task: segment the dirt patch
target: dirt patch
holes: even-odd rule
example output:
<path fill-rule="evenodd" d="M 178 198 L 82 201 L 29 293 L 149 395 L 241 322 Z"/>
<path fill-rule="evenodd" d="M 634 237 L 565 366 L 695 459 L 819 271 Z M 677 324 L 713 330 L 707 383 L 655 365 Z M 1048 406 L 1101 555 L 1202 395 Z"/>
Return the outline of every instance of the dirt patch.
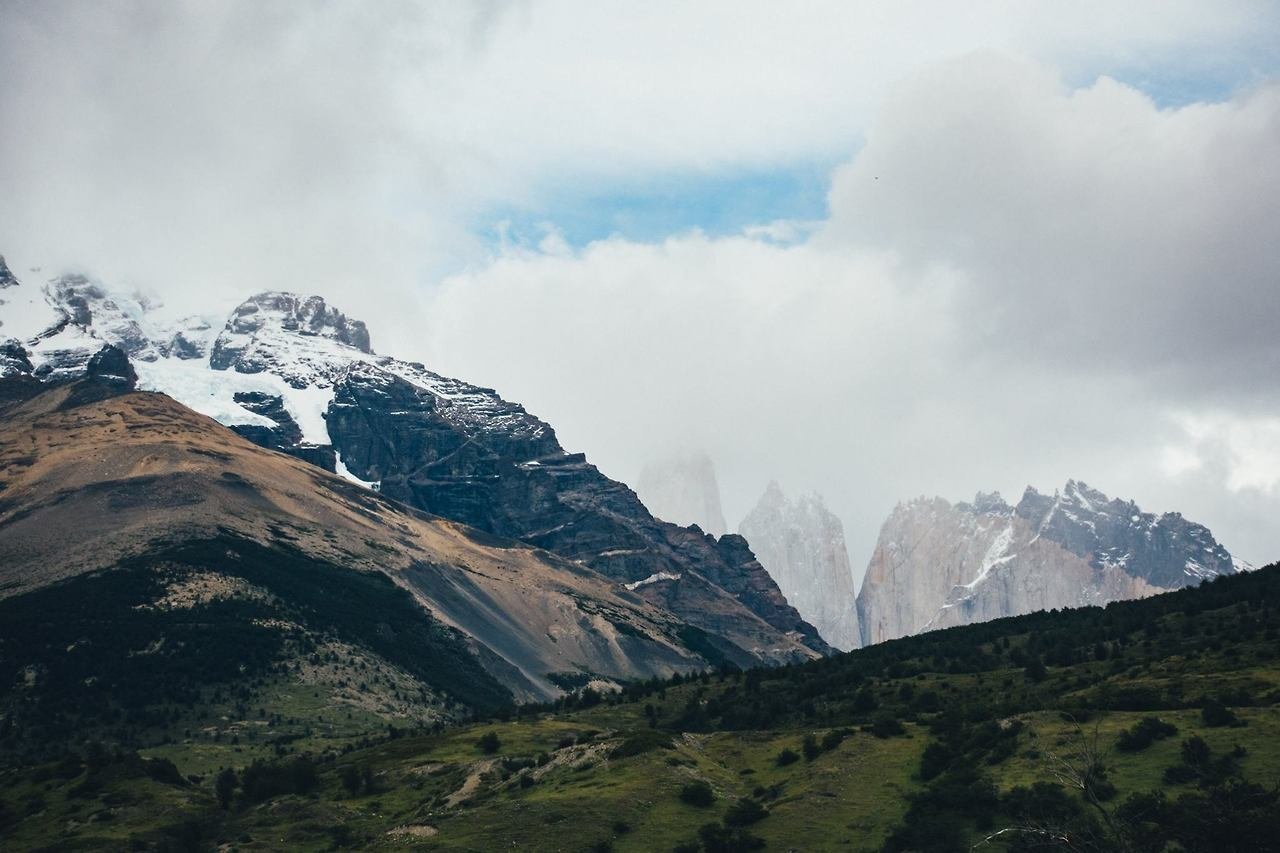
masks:
<path fill-rule="evenodd" d="M 476 763 L 472 766 L 466 778 L 461 786 L 446 799 L 446 808 L 454 808 L 464 801 L 470 798 L 478 789 L 482 780 L 482 776 L 497 764 L 498 759 L 490 759 Z"/>
<path fill-rule="evenodd" d="M 424 824 L 415 824 L 396 827 L 385 833 L 390 836 L 404 838 L 429 838 L 438 835 L 439 831 L 436 827 Z"/>

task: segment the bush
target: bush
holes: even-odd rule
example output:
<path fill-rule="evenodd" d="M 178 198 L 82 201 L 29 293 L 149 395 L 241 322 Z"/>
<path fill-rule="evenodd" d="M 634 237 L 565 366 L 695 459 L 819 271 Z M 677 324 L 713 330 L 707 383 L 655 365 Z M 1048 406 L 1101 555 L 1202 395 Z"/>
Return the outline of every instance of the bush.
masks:
<path fill-rule="evenodd" d="M 764 848 L 765 844 L 763 840 L 741 828 L 730 828 L 721 824 L 711 823 L 703 826 L 699 831 L 699 837 L 706 853 L 743 853 Z"/>
<path fill-rule="evenodd" d="M 871 725 L 870 730 L 875 737 L 882 739 L 905 734 L 905 729 L 901 723 L 892 715 L 888 713 L 883 713 L 876 716 Z"/>
<path fill-rule="evenodd" d="M 802 744 L 802 752 L 806 760 L 811 761 L 820 755 L 822 751 L 813 734 L 806 734 L 803 739 Z"/>
<path fill-rule="evenodd" d="M 479 749 L 486 754 L 495 754 L 501 747 L 501 741 L 496 732 L 490 730 L 476 740 L 476 744 Z"/>
<path fill-rule="evenodd" d="M 672 745 L 672 739 L 670 734 L 651 729 L 645 729 L 628 735 L 610 754 L 611 758 L 618 759 L 643 754 L 660 748 L 665 749 L 670 749 Z"/>
<path fill-rule="evenodd" d="M 724 823 L 729 826 L 747 826 L 758 822 L 768 816 L 768 811 L 754 799 L 744 798 L 736 801 L 728 810 L 724 818 Z"/>
<path fill-rule="evenodd" d="M 1216 699 L 1206 699 L 1201 712 L 1202 720 L 1207 727 L 1237 727 L 1245 725 L 1231 709 L 1227 708 L 1222 702 Z"/>
<path fill-rule="evenodd" d="M 230 768 L 225 768 L 215 777 L 215 794 L 221 807 L 225 810 L 229 808 L 235 789 L 238 785 L 238 779 L 235 771 Z"/>
<path fill-rule="evenodd" d="M 716 798 L 711 786 L 705 781 L 699 780 L 687 784 L 682 787 L 679 796 L 681 801 L 687 804 L 703 808 L 711 806 Z"/>
<path fill-rule="evenodd" d="M 823 751 L 831 751 L 837 748 L 851 733 L 848 729 L 839 729 L 828 732 L 823 738 L 820 745 Z"/>
<path fill-rule="evenodd" d="M 257 803 L 285 794 L 305 794 L 315 789 L 320 782 L 314 763 L 308 757 L 299 757 L 290 761 L 270 764 L 256 762 L 245 769 L 241 779 L 242 794 L 248 803 Z"/>
<path fill-rule="evenodd" d="M 936 777 L 948 767 L 953 759 L 953 753 L 944 745 L 936 742 L 928 745 L 922 754 L 920 770 L 920 777 L 922 781 L 928 781 Z"/>
<path fill-rule="evenodd" d="M 1122 751 L 1135 752 L 1148 748 L 1153 742 L 1170 737 L 1177 734 L 1177 727 L 1154 717 L 1146 717 L 1132 727 L 1121 732 L 1117 742 L 1117 748 Z"/>
<path fill-rule="evenodd" d="M 800 758 L 799 754 L 788 748 L 784 748 L 778 755 L 775 760 L 777 766 L 782 767 L 795 763 Z"/>

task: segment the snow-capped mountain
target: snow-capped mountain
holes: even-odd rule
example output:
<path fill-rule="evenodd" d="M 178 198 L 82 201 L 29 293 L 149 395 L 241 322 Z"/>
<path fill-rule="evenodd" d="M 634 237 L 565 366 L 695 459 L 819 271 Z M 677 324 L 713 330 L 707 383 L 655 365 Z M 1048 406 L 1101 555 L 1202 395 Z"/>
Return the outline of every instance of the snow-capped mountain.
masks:
<path fill-rule="evenodd" d="M 106 342 L 126 352 L 138 374 L 138 388 L 161 392 L 241 433 L 256 443 L 300 457 L 406 504 L 498 535 L 526 541 L 583 564 L 671 612 L 704 631 L 719 657 L 741 664 L 802 659 L 830 651 L 814 629 L 797 615 L 739 535 L 717 538 L 655 519 L 629 488 L 604 476 L 581 455 L 564 451 L 549 425 L 492 391 L 430 372 L 424 365 L 375 354 L 367 328 L 318 297 L 268 291 L 248 298 L 226 318 L 192 317 L 171 320 L 144 299 L 118 294 L 82 275 L 63 275 L 39 288 L 4 269 L 0 295 L 0 339 L 11 338 L 0 358 L 0 371 L 27 371 L 46 382 L 77 376 Z"/>
<path fill-rule="evenodd" d="M 972 503 L 951 504 L 940 498 L 921 498 L 897 506 L 883 526 L 857 601 L 863 642 L 872 643 L 929 630 L 1048 609 L 1103 604 L 1116 600 L 1148 596 L 1247 568 L 1216 541 L 1208 529 L 1173 512 L 1156 515 L 1141 510 L 1134 502 L 1111 498 L 1079 481 L 1069 480 L 1063 489 L 1047 496 L 1028 486 L 1017 506 L 1010 506 L 997 493 L 977 495 Z"/>
<path fill-rule="evenodd" d="M 682 525 L 696 524 L 705 532 L 718 537 L 728 531 L 721 505 L 721 497 L 713 462 L 706 453 L 699 452 L 683 455 L 673 455 L 647 463 L 640 473 L 636 488 L 643 501 L 657 517 Z"/>
<path fill-rule="evenodd" d="M 792 500 L 786 497 L 777 482 L 770 482 L 757 504 L 739 525 L 739 530 L 789 601 L 804 618 L 814 624 L 827 642 L 842 650 L 856 649 L 861 643 L 855 603 L 854 586 L 842 523 L 826 506 L 820 494 L 807 494 Z"/>

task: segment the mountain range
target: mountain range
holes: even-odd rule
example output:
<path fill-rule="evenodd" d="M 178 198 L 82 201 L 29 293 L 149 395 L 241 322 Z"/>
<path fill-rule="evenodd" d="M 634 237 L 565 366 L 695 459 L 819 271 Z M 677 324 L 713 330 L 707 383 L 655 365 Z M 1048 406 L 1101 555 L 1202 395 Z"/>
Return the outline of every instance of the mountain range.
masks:
<path fill-rule="evenodd" d="M 632 490 L 561 447 L 551 426 L 491 391 L 433 373 L 424 366 L 374 354 L 367 328 L 318 297 L 268 291 L 248 298 L 226 318 L 170 317 L 147 300 L 111 291 L 86 275 L 60 275 L 39 288 L 22 281 L 0 260 L 0 376 L 8 377 L 16 407 L 5 416 L 16 442 L 48 408 L 78 413 L 49 426 L 49 443 L 73 448 L 80 420 L 114 422 L 86 446 L 105 454 L 108 441 L 167 433 L 185 452 L 141 453 L 146 462 L 94 467 L 92 458 L 66 458 L 78 493 L 64 486 L 55 499 L 32 485 L 9 485 L 2 494 L 14 517 L 0 519 L 5 595 L 19 594 L 149 553 L 186 535 L 193 541 L 227 536 L 298 550 L 335 566 L 382 571 L 413 595 L 424 612 L 458 632 L 489 674 L 515 698 L 545 698 L 592 679 L 623 680 L 724 663 L 746 666 L 812 659 L 831 651 L 813 627 L 799 618 L 739 535 L 714 536 L 654 519 Z M 458 531 L 475 558 L 422 549 L 423 523 Z M 122 511 L 176 495 L 208 495 L 167 513 Z M 111 363 L 126 380 L 107 386 L 95 359 Z M 266 511 L 246 529 L 231 520 L 253 518 L 259 506 L 283 511 L 274 522 Z M 95 520 L 91 540 L 78 536 L 81 515 Z M 84 501 L 128 492 L 107 509 Z M 52 501 L 60 510 L 41 516 L 31 502 Z M 32 545 L 31 530 L 52 531 L 55 539 Z M 92 411 L 64 401 L 94 397 Z M 297 484 L 282 497 L 275 484 Z M 288 455 L 307 465 L 286 467 Z M 100 401 L 108 386 L 119 393 Z M 212 457 L 197 451 L 216 444 Z M 335 553 L 333 537 L 347 545 Z"/>

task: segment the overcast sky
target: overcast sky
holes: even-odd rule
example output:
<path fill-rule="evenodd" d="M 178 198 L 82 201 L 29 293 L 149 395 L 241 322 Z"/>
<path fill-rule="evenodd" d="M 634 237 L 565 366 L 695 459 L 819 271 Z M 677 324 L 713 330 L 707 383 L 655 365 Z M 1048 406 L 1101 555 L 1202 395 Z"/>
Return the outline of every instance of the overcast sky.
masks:
<path fill-rule="evenodd" d="M 819 490 L 845 522 L 855 572 L 866 566 L 880 523 L 898 500 L 929 493 L 957 500 L 994 488 L 1015 500 L 1028 482 L 1050 492 L 1069 478 L 1204 522 L 1233 552 L 1258 563 L 1280 559 L 1280 94 L 1280 3 L 1250 2 L 517 3 L 0 2 L 0 248 L 16 269 L 82 267 L 115 286 L 139 287 L 184 310 L 225 310 L 256 289 L 313 291 L 370 324 L 375 348 L 496 389 L 554 423 L 567 448 L 584 451 L 610 475 L 632 482 L 645 460 L 676 450 L 705 448 L 719 468 L 731 528 L 773 478 L 790 491 Z"/>

